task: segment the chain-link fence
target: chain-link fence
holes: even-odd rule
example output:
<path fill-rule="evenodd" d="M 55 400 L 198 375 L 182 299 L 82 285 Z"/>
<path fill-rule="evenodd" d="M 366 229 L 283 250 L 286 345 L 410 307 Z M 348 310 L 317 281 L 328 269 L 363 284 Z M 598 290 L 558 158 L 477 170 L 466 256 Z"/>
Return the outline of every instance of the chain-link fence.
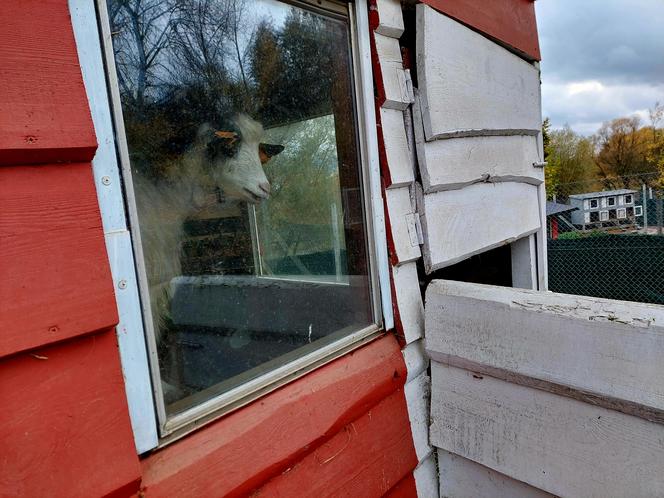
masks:
<path fill-rule="evenodd" d="M 622 300 L 664 304 L 664 226 L 663 192 L 649 186 L 655 182 L 645 178 L 625 178 L 614 179 L 610 184 L 598 180 L 561 184 L 557 185 L 547 204 L 548 259 L 549 289 L 555 292 L 601 297 Z"/>

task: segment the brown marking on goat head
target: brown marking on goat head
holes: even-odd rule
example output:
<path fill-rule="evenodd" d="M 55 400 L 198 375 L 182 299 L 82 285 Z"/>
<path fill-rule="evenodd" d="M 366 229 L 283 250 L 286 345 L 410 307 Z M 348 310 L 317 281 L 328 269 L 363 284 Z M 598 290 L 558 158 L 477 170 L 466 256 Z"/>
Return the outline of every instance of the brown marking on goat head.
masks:
<path fill-rule="evenodd" d="M 284 150 L 284 146 L 280 145 L 260 143 L 259 146 L 259 154 L 260 160 L 263 165 L 267 163 L 270 159 L 280 153 Z"/>

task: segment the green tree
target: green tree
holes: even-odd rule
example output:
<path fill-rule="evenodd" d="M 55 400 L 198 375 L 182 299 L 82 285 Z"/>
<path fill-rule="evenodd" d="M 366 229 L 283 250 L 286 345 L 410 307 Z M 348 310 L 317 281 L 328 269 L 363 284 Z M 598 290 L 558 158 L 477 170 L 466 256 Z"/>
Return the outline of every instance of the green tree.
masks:
<path fill-rule="evenodd" d="M 594 176 L 593 145 L 591 140 L 576 133 L 567 125 L 563 129 L 547 131 L 548 138 L 545 147 L 545 154 L 548 164 L 546 168 L 547 195 L 550 199 L 555 195 L 557 199 L 564 200 L 571 194 L 587 191 L 591 186 Z"/>

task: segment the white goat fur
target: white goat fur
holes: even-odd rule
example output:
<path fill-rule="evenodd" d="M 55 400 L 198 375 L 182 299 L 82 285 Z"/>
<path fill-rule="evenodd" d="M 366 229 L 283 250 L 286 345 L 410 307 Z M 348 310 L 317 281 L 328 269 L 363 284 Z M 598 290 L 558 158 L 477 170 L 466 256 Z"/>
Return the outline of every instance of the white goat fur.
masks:
<path fill-rule="evenodd" d="M 259 153 L 259 145 L 263 135 L 263 125 L 242 114 L 235 119 L 241 138 L 236 154 L 232 157 L 216 157 L 211 161 L 206 154 L 206 138 L 214 131 L 206 124 L 200 127 L 195 144 L 182 156 L 177 169 L 158 182 L 134 173 L 134 184 L 139 220 L 142 246 L 149 287 L 152 316 L 157 343 L 168 318 L 172 291 L 170 283 L 173 278 L 181 274 L 181 264 L 180 259 L 184 234 L 183 223 L 207 205 L 216 202 L 216 189 L 220 187 L 227 198 L 255 202 L 268 197 L 269 184 L 264 172 Z"/>

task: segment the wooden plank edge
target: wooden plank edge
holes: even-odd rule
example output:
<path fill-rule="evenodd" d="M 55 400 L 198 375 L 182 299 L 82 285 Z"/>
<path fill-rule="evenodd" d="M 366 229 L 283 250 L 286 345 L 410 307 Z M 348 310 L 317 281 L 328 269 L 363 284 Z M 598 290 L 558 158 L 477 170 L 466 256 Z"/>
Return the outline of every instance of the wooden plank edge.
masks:
<path fill-rule="evenodd" d="M 444 365 L 458 368 L 472 372 L 481 378 L 485 375 L 491 377 L 514 384 L 535 389 L 570 398 L 603 408 L 621 412 L 625 414 L 641 418 L 654 423 L 664 424 L 664 411 L 653 407 L 603 394 L 596 393 L 573 386 L 565 385 L 513 372 L 503 369 L 483 364 L 467 359 L 433 350 L 425 347 L 427 353 L 431 360 Z"/>

